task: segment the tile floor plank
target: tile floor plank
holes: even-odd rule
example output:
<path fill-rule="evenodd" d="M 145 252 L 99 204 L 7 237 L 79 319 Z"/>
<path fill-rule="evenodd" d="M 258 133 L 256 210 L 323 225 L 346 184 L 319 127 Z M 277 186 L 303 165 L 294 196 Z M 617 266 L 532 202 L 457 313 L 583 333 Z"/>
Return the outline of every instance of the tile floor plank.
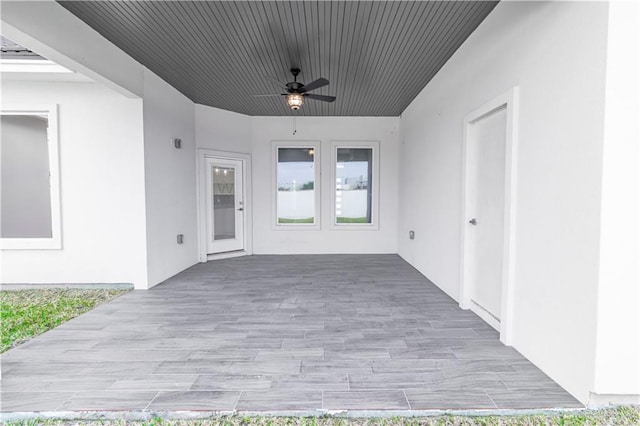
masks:
<path fill-rule="evenodd" d="M 173 391 L 169 392 L 160 392 L 150 403 L 147 408 L 150 410 L 167 411 L 230 411 L 234 409 L 240 393 L 236 391 Z"/>
<path fill-rule="evenodd" d="M 139 410 L 143 407 L 146 407 L 153 399 L 157 393 L 152 391 L 144 392 L 103 391 L 82 391 L 76 393 L 57 409 L 65 411 L 116 411 Z"/>
<path fill-rule="evenodd" d="M 262 411 L 266 410 L 271 411 L 312 410 L 317 410 L 322 408 L 322 390 L 281 389 L 274 389 L 267 391 L 243 391 L 235 408 L 239 411 Z"/>
<path fill-rule="evenodd" d="M 328 410 L 361 409 L 365 406 L 372 410 L 409 410 L 410 406 L 402 390 L 353 390 L 351 391 L 325 391 L 323 397 L 323 408 Z"/>
<path fill-rule="evenodd" d="M 447 391 L 440 390 L 436 391 L 423 389 L 405 389 L 405 393 L 412 409 L 417 410 L 450 409 L 494 409 L 498 408 L 491 398 L 483 390 L 472 390 L 458 389 Z"/>
<path fill-rule="evenodd" d="M 148 291 L 133 291 L 1 355 L 3 379 L 1 401 L 2 411 L 79 410 L 163 410 L 260 410 L 373 409 L 522 408 L 581 407 L 580 403 L 516 351 L 501 344 L 497 333 L 472 312 L 460 310 L 458 304 L 396 255 L 299 255 L 291 256 L 252 256 L 197 264 Z"/>

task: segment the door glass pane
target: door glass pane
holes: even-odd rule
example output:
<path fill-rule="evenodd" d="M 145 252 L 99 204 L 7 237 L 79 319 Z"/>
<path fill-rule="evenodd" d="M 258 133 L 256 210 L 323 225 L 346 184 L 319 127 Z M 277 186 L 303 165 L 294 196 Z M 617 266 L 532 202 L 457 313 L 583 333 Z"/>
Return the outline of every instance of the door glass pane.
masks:
<path fill-rule="evenodd" d="M 312 147 L 304 148 L 278 148 L 277 181 L 277 217 L 278 224 L 315 224 L 315 166 L 314 161 L 315 153 Z"/>
<path fill-rule="evenodd" d="M 235 196 L 235 169 L 233 168 L 213 165 L 213 204 L 214 240 L 234 239 L 236 235 L 236 219 Z"/>
<path fill-rule="evenodd" d="M 372 224 L 371 212 L 372 208 L 372 166 L 373 148 L 337 148 L 336 176 L 335 189 L 335 224 Z"/>
<path fill-rule="evenodd" d="M 1 163 L 0 214 L 2 218 L 0 232 L 1 238 L 52 238 L 52 223 L 48 137 L 48 120 L 46 116 L 32 115 L 1 115 L 1 130 L 0 141 Z"/>

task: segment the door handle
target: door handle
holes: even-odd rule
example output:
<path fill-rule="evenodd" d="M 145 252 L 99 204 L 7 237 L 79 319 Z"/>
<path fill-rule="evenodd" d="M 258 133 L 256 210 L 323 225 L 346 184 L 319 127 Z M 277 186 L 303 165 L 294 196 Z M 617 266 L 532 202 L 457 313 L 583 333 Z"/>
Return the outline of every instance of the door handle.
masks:
<path fill-rule="evenodd" d="M 476 218 L 471 218 L 473 219 L 469 220 L 469 223 L 475 226 L 476 224 L 477 226 L 477 223 Z"/>
<path fill-rule="evenodd" d="M 236 210 L 240 211 L 243 211 L 243 208 L 239 208 Z"/>

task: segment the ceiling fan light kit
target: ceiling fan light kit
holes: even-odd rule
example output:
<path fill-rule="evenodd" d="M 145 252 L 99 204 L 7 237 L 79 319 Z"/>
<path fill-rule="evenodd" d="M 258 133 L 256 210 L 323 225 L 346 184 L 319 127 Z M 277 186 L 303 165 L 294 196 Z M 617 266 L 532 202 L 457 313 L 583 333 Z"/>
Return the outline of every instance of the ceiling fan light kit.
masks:
<path fill-rule="evenodd" d="M 296 111 L 304 104 L 305 98 L 309 99 L 318 100 L 324 102 L 334 102 L 336 98 L 335 96 L 318 95 L 307 93 L 325 86 L 329 84 L 328 80 L 324 78 L 317 79 L 305 85 L 303 83 L 296 81 L 301 69 L 296 68 L 291 68 L 290 71 L 294 77 L 294 81 L 285 84 L 286 93 L 278 95 L 253 95 L 256 96 L 284 96 L 287 104 L 291 110 Z"/>
<path fill-rule="evenodd" d="M 286 96 L 286 101 L 291 110 L 296 111 L 304 104 L 304 96 L 301 94 L 295 93 L 291 93 Z"/>

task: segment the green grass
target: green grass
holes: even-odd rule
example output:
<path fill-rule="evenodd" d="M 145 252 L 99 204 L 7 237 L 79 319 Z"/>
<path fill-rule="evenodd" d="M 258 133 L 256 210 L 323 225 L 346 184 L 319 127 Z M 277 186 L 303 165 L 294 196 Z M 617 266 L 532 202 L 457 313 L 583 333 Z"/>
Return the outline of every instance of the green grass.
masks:
<path fill-rule="evenodd" d="M 366 217 L 357 217 L 353 218 L 349 217 L 337 217 L 336 219 L 337 223 L 368 223 Z"/>
<path fill-rule="evenodd" d="M 314 222 L 314 217 L 298 219 L 280 218 L 279 216 L 278 220 L 278 224 L 313 224 Z"/>
<path fill-rule="evenodd" d="M 1 342 L 0 353 L 4 352 L 91 309 L 124 293 L 129 290 L 112 290 L 56 289 L 35 289 L 33 290 L 0 291 L 0 328 Z"/>
<path fill-rule="evenodd" d="M 278 220 L 278 224 L 311 224 L 315 222 L 313 217 L 308 218 L 296 219 L 283 218 L 279 217 Z M 337 223 L 368 223 L 366 217 L 357 217 L 353 218 L 349 217 L 337 217 L 336 219 Z"/>
<path fill-rule="evenodd" d="M 51 426 L 73 425 L 110 426 L 138 425 L 143 426 L 282 426 L 606 426 L 627 426 L 640 425 L 640 407 L 620 407 L 615 408 L 572 413 L 562 413 L 539 415 L 509 416 L 459 416 L 449 415 L 429 417 L 409 418 L 403 417 L 381 418 L 344 418 L 328 416 L 316 417 L 253 417 L 227 416 L 198 420 L 166 420 L 157 417 L 147 421 L 104 420 L 100 421 L 34 419 L 6 423 L 15 426 L 34 426 L 38 425 Z"/>

